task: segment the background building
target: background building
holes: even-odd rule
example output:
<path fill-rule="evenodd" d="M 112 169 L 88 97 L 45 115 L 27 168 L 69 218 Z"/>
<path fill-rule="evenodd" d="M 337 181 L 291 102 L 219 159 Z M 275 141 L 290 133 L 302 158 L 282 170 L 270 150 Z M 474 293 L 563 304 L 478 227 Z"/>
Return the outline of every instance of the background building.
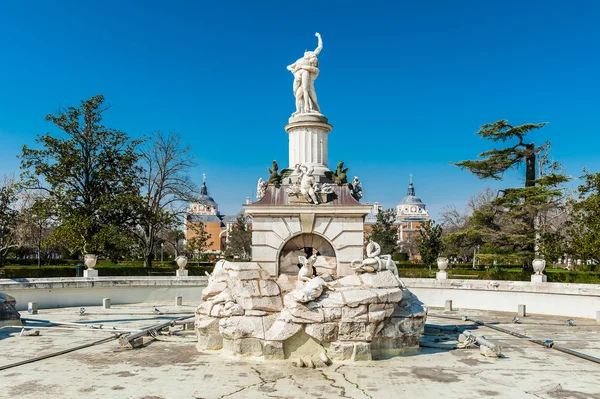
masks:
<path fill-rule="evenodd" d="M 210 253 L 220 253 L 226 249 L 229 235 L 237 220 L 237 215 L 221 215 L 219 211 L 219 205 L 208 193 L 206 182 L 204 181 L 202 185 L 200 195 L 197 200 L 191 203 L 185 217 L 186 222 L 185 227 L 185 234 L 186 242 L 196 237 L 200 234 L 201 228 L 210 235 L 209 244 L 205 250 Z M 249 203 L 249 198 L 246 198 L 246 203 Z"/>
<path fill-rule="evenodd" d="M 419 259 L 418 250 L 418 244 L 420 237 L 419 230 L 424 223 L 430 220 L 426 205 L 420 198 L 416 196 L 411 174 L 407 194 L 396 206 L 396 223 L 398 234 L 397 239 L 399 252 L 407 253 L 410 259 Z M 377 213 L 383 210 L 381 205 L 376 201 L 372 207 L 371 213 L 365 217 L 365 233 L 368 233 L 377 220 Z"/>

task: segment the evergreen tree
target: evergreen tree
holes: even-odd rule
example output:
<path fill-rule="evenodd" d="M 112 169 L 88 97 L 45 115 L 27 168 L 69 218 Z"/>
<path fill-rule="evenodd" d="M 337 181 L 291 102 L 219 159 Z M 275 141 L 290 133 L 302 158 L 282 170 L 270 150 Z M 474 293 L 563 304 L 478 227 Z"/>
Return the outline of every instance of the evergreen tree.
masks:
<path fill-rule="evenodd" d="M 246 215 L 241 211 L 237 216 L 236 222 L 231 231 L 229 237 L 229 241 L 224 254 L 228 257 L 238 257 L 242 260 L 247 260 L 251 258 L 252 233 L 248 226 Z"/>
<path fill-rule="evenodd" d="M 394 224 L 396 220 L 396 212 L 392 208 L 384 211 L 380 211 L 377 215 L 377 220 L 372 229 L 367 236 L 370 241 L 374 241 L 380 245 L 382 254 L 392 254 L 395 250 L 397 246 L 397 228 Z"/>
<path fill-rule="evenodd" d="M 46 120 L 53 123 L 63 134 L 53 135 L 49 133 L 37 136 L 36 141 L 43 148 L 35 149 L 24 146 L 21 157 L 22 178 L 26 187 L 46 191 L 48 208 L 59 223 L 52 233 L 50 240 L 69 249 L 72 254 L 79 252 L 88 253 L 102 252 L 114 254 L 114 251 L 129 247 L 131 243 L 124 243 L 136 221 L 138 205 L 140 201 L 140 168 L 136 166 L 139 156 L 137 149 L 142 140 L 131 140 L 126 133 L 108 128 L 102 124 L 103 114 L 108 109 L 101 94 L 81 102 L 81 106 L 61 109 L 54 115 L 47 115 Z"/>
<path fill-rule="evenodd" d="M 546 122 L 534 124 L 526 124 L 518 126 L 511 126 L 505 119 L 488 124 L 484 124 L 476 134 L 484 138 L 488 138 L 494 142 L 505 142 L 509 140 L 518 140 L 514 145 L 503 149 L 494 149 L 486 151 L 480 154 L 478 160 L 467 160 L 455 163 L 454 164 L 459 167 L 468 170 L 479 178 L 484 179 L 490 178 L 498 180 L 502 180 L 504 173 L 510 169 L 516 169 L 524 162 L 526 167 L 525 180 L 525 187 L 529 187 L 535 185 L 536 175 L 536 160 L 537 154 L 549 147 L 549 142 L 537 148 L 534 143 L 526 143 L 525 139 L 528 132 L 541 128 L 547 124 Z"/>
<path fill-rule="evenodd" d="M 483 245 L 485 250 L 491 253 L 509 253 L 521 255 L 524 262 L 524 267 L 529 268 L 532 260 L 543 246 L 543 238 L 550 240 L 550 235 L 544 235 L 542 223 L 544 216 L 560 203 L 563 197 L 563 191 L 559 186 L 569 179 L 558 171 L 560 165 L 546 161 L 550 146 L 548 142 L 537 148 L 534 143 L 525 143 L 527 132 L 541 128 L 547 123 L 529 124 L 518 126 L 509 125 L 507 121 L 502 120 L 489 124 L 483 125 L 477 134 L 496 142 L 504 142 L 508 140 L 518 140 L 514 145 L 503 149 L 494 149 L 483 152 L 478 156 L 483 159 L 462 161 L 454 164 L 468 170 L 480 178 L 501 180 L 506 170 L 518 168 L 521 164 L 525 163 L 525 186 L 521 188 L 509 188 L 502 190 L 488 209 L 481 212 L 474 212 L 470 230 L 460 233 L 455 239 L 461 235 L 469 238 L 472 244 Z M 550 173 L 546 175 L 537 170 L 538 155 L 542 155 L 541 167 L 550 164 Z"/>
<path fill-rule="evenodd" d="M 600 173 L 589 173 L 584 170 L 585 174 L 582 177 L 584 183 L 578 187 L 579 201 L 572 201 L 572 209 L 570 213 L 571 219 L 569 223 L 568 234 L 571 238 L 571 247 L 570 252 L 578 258 L 585 260 L 590 260 L 596 263 L 600 262 Z"/>
<path fill-rule="evenodd" d="M 422 239 L 419 250 L 421 258 L 424 264 L 428 265 L 432 265 L 442 253 L 444 249 L 444 245 L 442 241 L 442 235 L 443 229 L 441 225 L 437 224 L 432 220 L 424 224 L 419 231 Z"/>

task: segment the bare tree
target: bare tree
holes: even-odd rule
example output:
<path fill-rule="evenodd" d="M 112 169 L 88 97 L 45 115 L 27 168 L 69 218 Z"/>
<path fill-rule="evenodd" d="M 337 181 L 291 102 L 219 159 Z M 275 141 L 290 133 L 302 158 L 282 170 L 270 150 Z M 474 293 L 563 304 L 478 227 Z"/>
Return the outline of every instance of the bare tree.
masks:
<path fill-rule="evenodd" d="M 18 187 L 13 176 L 5 176 L 2 181 L 0 189 L 0 267 L 4 266 L 6 258 L 10 250 L 18 246 L 19 237 L 17 228 L 19 217 L 19 212 L 16 208 L 18 199 Z"/>
<path fill-rule="evenodd" d="M 159 243 L 159 233 L 176 227 L 185 210 L 186 202 L 192 200 L 198 192 L 197 186 L 192 182 L 188 175 L 189 171 L 195 166 L 195 161 L 189 146 L 182 146 L 180 136 L 173 132 L 166 134 L 158 131 L 153 133 L 151 139 L 143 150 L 141 155 L 144 165 L 144 175 L 143 200 L 139 224 L 135 234 L 143 253 L 145 267 L 152 267 L 155 246 Z"/>
<path fill-rule="evenodd" d="M 20 201 L 20 221 L 18 227 L 19 234 L 22 238 L 23 244 L 26 248 L 35 251 L 38 262 L 38 267 L 41 266 L 42 259 L 47 258 L 51 249 L 52 249 L 47 239 L 49 238 L 53 230 L 54 222 L 52 218 L 47 193 L 37 191 L 28 191 L 24 192 Z"/>

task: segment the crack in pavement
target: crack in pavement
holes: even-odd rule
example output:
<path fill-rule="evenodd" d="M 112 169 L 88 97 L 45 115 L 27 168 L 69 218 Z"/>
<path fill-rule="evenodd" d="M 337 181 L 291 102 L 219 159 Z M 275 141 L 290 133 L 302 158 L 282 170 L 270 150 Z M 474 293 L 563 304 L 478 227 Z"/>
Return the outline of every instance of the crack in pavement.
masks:
<path fill-rule="evenodd" d="M 241 388 L 236 391 L 232 392 L 231 393 L 219 396 L 217 399 L 222 399 L 236 394 L 253 387 L 260 386 L 266 383 L 266 381 L 262 376 L 260 372 L 255 368 L 254 367 L 250 367 L 252 370 L 256 372 L 260 382 L 246 386 Z"/>
<path fill-rule="evenodd" d="M 346 391 L 344 387 L 336 385 L 334 384 L 338 382 L 334 379 L 328 377 L 322 369 L 318 369 L 318 370 L 325 380 L 329 382 L 331 387 L 340 389 L 340 397 L 346 398 L 353 399 L 352 397 L 346 395 Z"/>
<path fill-rule="evenodd" d="M 353 382 L 349 380 L 345 374 L 345 373 L 338 371 L 343 367 L 345 367 L 345 365 L 340 365 L 333 371 L 340 374 L 341 374 L 345 381 L 352 385 L 353 385 L 367 397 L 367 398 L 372 399 L 373 399 L 372 396 L 367 393 L 361 388 L 360 388 L 358 384 Z"/>

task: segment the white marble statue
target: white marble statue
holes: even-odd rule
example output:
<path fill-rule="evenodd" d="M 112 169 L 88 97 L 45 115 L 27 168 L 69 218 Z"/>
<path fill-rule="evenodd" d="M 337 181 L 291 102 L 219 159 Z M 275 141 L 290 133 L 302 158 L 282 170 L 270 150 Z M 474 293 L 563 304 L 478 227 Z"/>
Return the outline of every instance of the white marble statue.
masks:
<path fill-rule="evenodd" d="M 314 264 L 317 259 L 317 255 L 313 255 L 308 258 L 304 256 L 298 256 L 299 261 L 302 265 L 298 273 L 298 282 L 307 282 L 311 280 L 314 274 Z"/>
<path fill-rule="evenodd" d="M 319 204 L 318 198 L 315 191 L 315 187 L 316 183 L 315 178 L 313 175 L 315 169 L 311 166 L 307 168 L 307 167 L 303 165 L 305 170 L 301 177 L 301 181 L 300 185 L 301 193 L 306 199 L 306 200 L 315 204 Z"/>
<path fill-rule="evenodd" d="M 268 185 L 268 183 L 264 181 L 261 176 L 258 181 L 257 186 L 257 190 L 256 197 L 257 201 L 260 201 L 265 195 Z"/>
<path fill-rule="evenodd" d="M 307 281 L 303 287 L 298 288 L 291 292 L 293 299 L 297 302 L 304 303 L 312 301 L 318 298 L 323 292 L 324 288 L 328 288 L 333 291 L 333 289 L 330 284 L 326 282 L 323 278 L 317 276 Z"/>
<path fill-rule="evenodd" d="M 352 194 L 352 195 L 357 201 L 361 199 L 363 195 L 362 189 L 362 185 L 360 181 L 357 176 L 354 176 L 354 179 L 351 184 L 352 190 L 351 188 Z"/>
<path fill-rule="evenodd" d="M 367 255 L 367 259 L 361 260 L 353 260 L 350 267 L 358 273 L 362 273 L 364 272 L 371 273 L 379 271 L 390 270 L 395 276 L 398 281 L 404 286 L 404 284 L 399 277 L 397 267 L 391 255 L 380 255 L 381 249 L 380 245 L 376 242 L 370 241 L 366 249 Z"/>
<path fill-rule="evenodd" d="M 293 88 L 293 92 L 296 99 L 296 111 L 293 115 L 312 112 L 320 112 L 320 108 L 318 104 L 314 83 L 319 73 L 317 57 L 323 48 L 323 44 L 322 39 L 319 33 L 314 33 L 318 40 L 318 47 L 313 51 L 305 51 L 304 56 L 286 68 L 293 73 L 294 77 Z"/>

